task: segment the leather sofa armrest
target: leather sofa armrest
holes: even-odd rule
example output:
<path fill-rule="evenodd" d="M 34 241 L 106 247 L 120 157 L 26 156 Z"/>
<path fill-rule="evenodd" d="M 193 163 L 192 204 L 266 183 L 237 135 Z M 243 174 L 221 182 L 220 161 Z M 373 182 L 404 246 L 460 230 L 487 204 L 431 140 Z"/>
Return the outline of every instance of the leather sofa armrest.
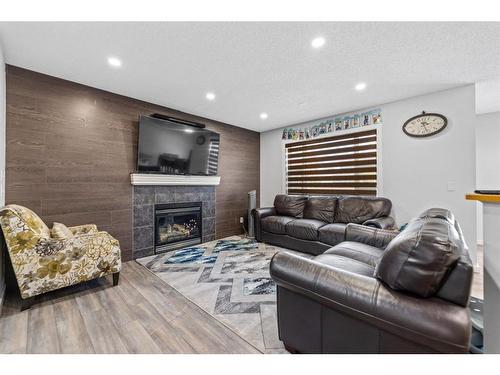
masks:
<path fill-rule="evenodd" d="M 351 223 L 347 225 L 345 233 L 345 241 L 351 241 L 358 242 L 384 249 L 388 245 L 391 240 L 399 234 L 399 232 L 380 229 L 357 224 Z"/>
<path fill-rule="evenodd" d="M 251 211 L 252 216 L 254 220 L 254 231 L 255 239 L 260 242 L 261 240 L 261 227 L 260 220 L 268 216 L 276 215 L 276 211 L 274 207 L 265 207 L 263 208 L 256 208 Z"/>
<path fill-rule="evenodd" d="M 393 218 L 389 216 L 384 216 L 386 217 L 382 217 L 366 220 L 368 221 L 363 222 L 363 225 L 377 228 L 382 229 L 390 229 L 394 227 L 395 223 L 395 222 Z"/>
<path fill-rule="evenodd" d="M 254 217 L 258 217 L 261 219 L 267 216 L 276 215 L 276 209 L 273 207 L 265 207 L 261 208 L 256 208 L 252 210 L 252 215 L 253 213 Z"/>
<path fill-rule="evenodd" d="M 316 301 L 325 306 L 394 334 L 405 337 L 417 343 L 445 353 L 468 353 L 471 328 L 469 309 L 435 298 L 420 298 L 391 290 L 374 278 L 357 274 L 331 266 L 284 251 L 274 254 L 270 267 L 271 277 L 279 286 Z"/>

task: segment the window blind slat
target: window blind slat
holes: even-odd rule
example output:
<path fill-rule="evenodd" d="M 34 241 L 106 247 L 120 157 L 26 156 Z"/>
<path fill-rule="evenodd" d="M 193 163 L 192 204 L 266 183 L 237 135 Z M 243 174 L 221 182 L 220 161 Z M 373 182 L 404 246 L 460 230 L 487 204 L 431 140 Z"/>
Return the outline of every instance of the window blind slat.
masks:
<path fill-rule="evenodd" d="M 350 175 L 340 175 L 320 176 L 316 176 L 308 175 L 304 177 L 298 176 L 289 176 L 287 181 L 292 182 L 303 181 L 305 178 L 309 181 L 322 181 L 326 180 L 333 181 L 376 181 L 378 175 L 374 174 L 362 174 L 356 175 L 352 174 Z"/>
<path fill-rule="evenodd" d="M 336 141 L 346 139 L 364 137 L 362 136 L 377 135 L 376 130 L 371 130 L 367 131 L 363 131 L 341 135 L 331 137 L 319 138 L 311 140 L 301 141 L 289 143 L 284 146 L 287 148 L 293 148 L 307 145 L 323 143 L 330 141 Z"/>
<path fill-rule="evenodd" d="M 366 145 L 360 145 L 351 147 L 347 147 L 331 149 L 324 149 L 317 151 L 311 151 L 306 153 L 288 154 L 288 158 L 292 160 L 294 159 L 301 158 L 299 159 L 306 158 L 312 156 L 318 156 L 334 154 L 346 153 L 357 152 L 376 149 L 376 144 L 368 144 Z"/>
<path fill-rule="evenodd" d="M 330 149 L 340 148 L 344 146 L 356 145 L 376 142 L 376 137 L 371 135 L 371 137 L 352 139 L 343 141 L 326 143 L 319 145 L 306 146 L 298 148 L 289 148 L 288 151 L 289 156 L 304 152 L 306 155 L 308 151 L 312 151 L 320 149 L 332 148 Z"/>
<path fill-rule="evenodd" d="M 376 182 L 339 182 L 325 181 L 323 182 L 312 182 L 308 183 L 306 182 L 288 183 L 288 187 L 293 188 L 319 188 L 330 187 L 334 188 L 339 187 L 347 187 L 345 188 L 354 187 L 376 187 Z"/>
<path fill-rule="evenodd" d="M 339 174 L 353 174 L 360 173 L 377 172 L 376 165 L 371 167 L 348 168 L 338 169 L 314 170 L 290 171 L 288 172 L 288 176 L 312 175 L 316 175 Z"/>
<path fill-rule="evenodd" d="M 372 157 L 376 157 L 376 152 L 364 152 L 362 153 L 354 153 L 339 155 L 333 155 L 313 157 L 305 159 L 300 159 L 288 160 L 288 166 L 295 163 L 308 162 L 325 162 L 339 160 L 357 160 Z"/>
<path fill-rule="evenodd" d="M 376 190 L 365 190 L 343 189 L 303 189 L 294 188 L 288 190 L 288 194 L 331 194 L 336 195 L 334 194 L 351 195 L 376 195 Z"/>
<path fill-rule="evenodd" d="M 365 159 L 359 160 L 355 160 L 343 161 L 339 162 L 325 163 L 319 163 L 297 164 L 289 164 L 288 169 L 291 170 L 300 170 L 304 169 L 323 168 L 331 168 L 347 166 L 372 165 L 376 165 L 377 161 L 376 159 Z"/>

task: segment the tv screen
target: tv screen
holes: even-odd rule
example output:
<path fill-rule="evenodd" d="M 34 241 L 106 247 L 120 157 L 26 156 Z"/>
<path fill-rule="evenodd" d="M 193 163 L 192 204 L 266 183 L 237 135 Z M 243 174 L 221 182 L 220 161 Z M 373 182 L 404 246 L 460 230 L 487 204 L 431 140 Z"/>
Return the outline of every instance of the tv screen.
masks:
<path fill-rule="evenodd" d="M 141 116 L 139 124 L 138 159 L 138 172 L 183 175 L 217 175 L 220 135 L 216 133 L 205 129 L 148 116 Z"/>

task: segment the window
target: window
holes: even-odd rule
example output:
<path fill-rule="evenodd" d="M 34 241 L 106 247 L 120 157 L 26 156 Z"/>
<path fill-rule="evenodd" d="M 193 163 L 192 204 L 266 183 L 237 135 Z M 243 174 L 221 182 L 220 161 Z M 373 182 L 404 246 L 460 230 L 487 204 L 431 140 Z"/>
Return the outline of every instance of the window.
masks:
<path fill-rule="evenodd" d="M 292 194 L 340 194 L 363 195 L 376 195 L 377 189 L 377 130 L 365 131 L 286 144 L 286 175 L 287 193 Z"/>

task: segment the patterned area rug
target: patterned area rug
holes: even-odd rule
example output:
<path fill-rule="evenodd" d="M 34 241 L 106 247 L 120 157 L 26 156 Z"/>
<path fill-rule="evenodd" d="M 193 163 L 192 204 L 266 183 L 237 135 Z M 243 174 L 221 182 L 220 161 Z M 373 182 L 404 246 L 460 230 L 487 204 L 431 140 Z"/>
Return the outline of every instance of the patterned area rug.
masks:
<path fill-rule="evenodd" d="M 167 253 L 139 259 L 137 261 L 214 317 L 223 323 L 248 342 L 264 353 L 275 353 L 286 352 L 278 337 L 276 307 L 276 287 L 269 275 L 269 266 L 271 258 L 276 252 L 286 250 L 281 248 L 256 242 L 252 239 L 234 236 Z M 297 253 L 304 256 L 308 255 Z"/>

